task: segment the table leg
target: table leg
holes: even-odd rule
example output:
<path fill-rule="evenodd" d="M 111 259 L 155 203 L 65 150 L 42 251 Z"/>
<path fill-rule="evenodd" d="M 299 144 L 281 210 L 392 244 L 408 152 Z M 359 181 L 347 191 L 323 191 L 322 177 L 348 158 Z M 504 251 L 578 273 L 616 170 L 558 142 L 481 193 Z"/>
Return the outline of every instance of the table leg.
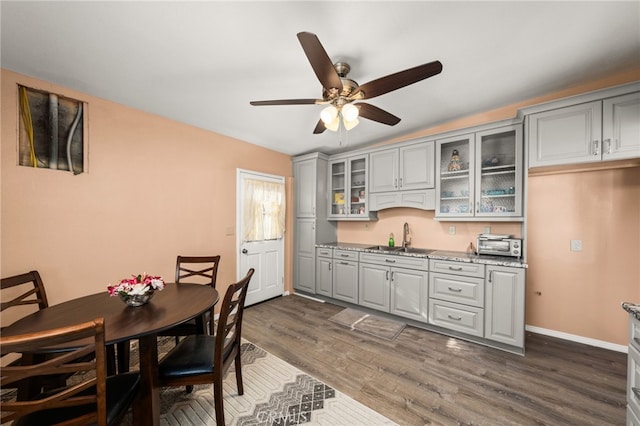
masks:
<path fill-rule="evenodd" d="M 141 380 L 138 399 L 138 403 L 133 405 L 133 424 L 138 425 L 158 425 L 160 412 L 160 388 L 158 382 L 158 368 L 157 337 L 156 333 L 139 338 L 139 345 L 140 367 L 140 376 Z"/>

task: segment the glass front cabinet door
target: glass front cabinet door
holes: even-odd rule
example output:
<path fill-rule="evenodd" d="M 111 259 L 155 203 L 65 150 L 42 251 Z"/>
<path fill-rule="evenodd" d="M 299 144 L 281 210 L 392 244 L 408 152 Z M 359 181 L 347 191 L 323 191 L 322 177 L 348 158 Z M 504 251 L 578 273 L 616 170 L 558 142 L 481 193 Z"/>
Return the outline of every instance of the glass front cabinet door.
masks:
<path fill-rule="evenodd" d="M 476 168 L 478 175 L 476 182 L 476 199 L 475 212 L 476 216 L 510 217 L 517 217 L 522 216 L 522 143 L 521 126 L 508 126 L 508 127 L 476 133 Z"/>
<path fill-rule="evenodd" d="M 522 125 L 510 125 L 488 130 L 437 140 L 436 150 L 437 184 L 436 217 L 441 218 L 477 217 L 509 220 L 522 217 L 522 151 Z"/>
<path fill-rule="evenodd" d="M 474 207 L 473 180 L 475 163 L 474 158 L 475 134 L 467 134 L 436 141 L 436 165 L 438 178 L 436 184 L 436 217 L 468 217 L 474 215 Z"/>
<path fill-rule="evenodd" d="M 369 212 L 367 202 L 368 198 L 367 189 L 368 176 L 367 163 L 367 155 L 346 158 L 333 160 L 329 161 L 330 191 L 330 201 L 329 218 L 341 220 L 350 219 L 369 219 Z"/>

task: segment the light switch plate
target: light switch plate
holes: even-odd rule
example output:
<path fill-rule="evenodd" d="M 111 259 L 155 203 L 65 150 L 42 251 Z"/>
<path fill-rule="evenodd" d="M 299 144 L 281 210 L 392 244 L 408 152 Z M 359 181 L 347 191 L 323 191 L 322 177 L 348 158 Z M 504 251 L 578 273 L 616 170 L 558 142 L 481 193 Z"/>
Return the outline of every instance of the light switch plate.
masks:
<path fill-rule="evenodd" d="M 456 230 L 455 226 L 449 226 L 449 233 L 450 235 L 454 235 L 456 234 Z"/>

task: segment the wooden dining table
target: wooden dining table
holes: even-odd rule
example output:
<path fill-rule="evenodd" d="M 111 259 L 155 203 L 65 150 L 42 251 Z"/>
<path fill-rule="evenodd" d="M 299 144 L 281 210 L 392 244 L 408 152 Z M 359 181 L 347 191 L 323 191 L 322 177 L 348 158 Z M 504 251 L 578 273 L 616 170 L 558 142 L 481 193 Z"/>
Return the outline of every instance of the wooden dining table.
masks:
<path fill-rule="evenodd" d="M 105 341 L 107 345 L 138 339 L 139 343 L 140 375 L 141 379 L 139 397 L 133 405 L 133 423 L 137 425 L 159 425 L 160 407 L 160 387 L 158 383 L 158 360 L 157 333 L 200 316 L 214 306 L 219 298 L 219 294 L 212 286 L 195 284 L 168 283 L 162 291 L 157 291 L 148 303 L 139 307 L 130 307 L 117 297 L 110 297 L 107 291 L 74 299 L 42 309 L 19 320 L 3 329 L 3 336 L 9 336 L 30 333 L 76 324 L 102 317 L 105 323 Z"/>

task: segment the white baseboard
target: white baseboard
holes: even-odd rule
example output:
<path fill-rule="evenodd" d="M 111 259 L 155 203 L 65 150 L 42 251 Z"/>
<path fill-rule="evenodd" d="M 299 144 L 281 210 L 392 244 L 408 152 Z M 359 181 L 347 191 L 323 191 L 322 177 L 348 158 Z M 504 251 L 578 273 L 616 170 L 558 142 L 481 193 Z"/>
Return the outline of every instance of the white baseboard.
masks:
<path fill-rule="evenodd" d="M 321 299 L 318 299 L 308 295 L 295 292 L 294 291 L 293 295 L 306 298 L 317 302 L 324 303 L 325 303 L 325 301 Z"/>
<path fill-rule="evenodd" d="M 547 329 L 529 325 L 524 328 L 528 331 L 539 334 L 545 335 L 562 339 L 588 345 L 602 348 L 619 352 L 628 353 L 628 346 L 616 344 L 608 342 L 571 334 L 554 330 Z"/>

